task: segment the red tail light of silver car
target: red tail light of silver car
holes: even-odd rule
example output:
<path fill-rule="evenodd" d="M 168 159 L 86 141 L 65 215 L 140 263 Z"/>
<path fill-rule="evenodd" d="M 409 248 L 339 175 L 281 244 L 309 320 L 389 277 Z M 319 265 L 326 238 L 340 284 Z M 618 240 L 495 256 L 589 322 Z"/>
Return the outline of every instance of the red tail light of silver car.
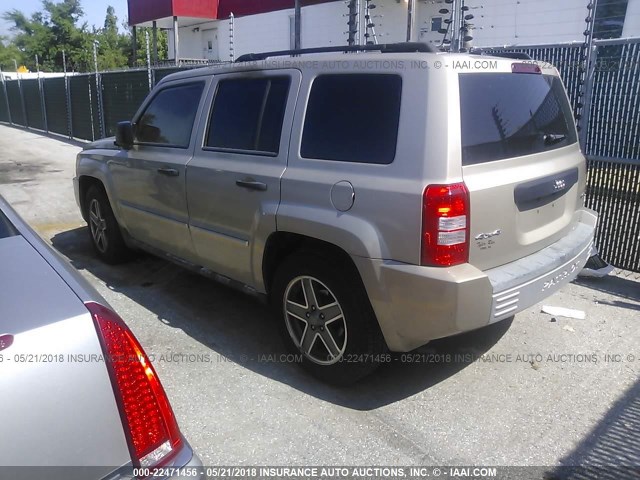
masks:
<path fill-rule="evenodd" d="M 132 332 L 115 312 L 97 303 L 87 301 L 86 306 L 92 315 L 100 340 L 128 442 L 134 465 L 147 467 L 165 464 L 174 456 L 182 442 L 178 425 L 166 394 L 150 361 Z"/>

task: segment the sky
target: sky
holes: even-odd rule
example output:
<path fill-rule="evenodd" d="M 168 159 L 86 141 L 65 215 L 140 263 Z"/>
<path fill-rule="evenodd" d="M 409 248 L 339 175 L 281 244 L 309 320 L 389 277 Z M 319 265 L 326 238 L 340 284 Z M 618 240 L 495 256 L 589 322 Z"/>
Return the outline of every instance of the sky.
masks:
<path fill-rule="evenodd" d="M 114 7 L 118 20 L 119 27 L 127 16 L 127 0 L 82 0 L 81 2 L 85 15 L 80 22 L 88 22 L 90 28 L 93 24 L 97 27 L 103 26 L 107 8 L 110 5 Z M 0 0 L 0 14 L 15 9 L 19 10 L 29 16 L 33 13 L 42 9 L 42 4 L 41 0 Z M 0 35 L 10 36 L 12 24 L 0 19 Z"/>

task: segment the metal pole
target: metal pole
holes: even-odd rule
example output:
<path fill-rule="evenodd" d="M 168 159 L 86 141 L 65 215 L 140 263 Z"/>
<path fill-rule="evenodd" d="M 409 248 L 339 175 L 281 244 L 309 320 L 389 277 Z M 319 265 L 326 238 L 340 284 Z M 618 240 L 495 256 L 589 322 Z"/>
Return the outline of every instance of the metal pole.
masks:
<path fill-rule="evenodd" d="M 154 20 L 152 23 L 152 34 L 153 56 L 153 60 L 154 64 L 158 64 L 158 51 L 157 30 L 157 22 Z"/>
<path fill-rule="evenodd" d="M 408 10 L 407 11 L 407 28 L 406 41 L 411 42 L 414 37 L 415 21 L 415 4 L 414 0 L 408 0 L 407 5 Z"/>
<path fill-rule="evenodd" d="M 356 10 L 357 14 L 356 21 L 356 29 L 357 27 L 356 35 L 357 40 L 356 42 L 357 46 L 362 44 L 362 18 L 361 11 L 362 9 L 361 0 L 356 0 Z"/>
<path fill-rule="evenodd" d="M 594 45 L 589 50 L 587 68 L 585 75 L 585 80 L 583 84 L 583 94 L 582 98 L 583 102 L 583 108 L 581 112 L 581 117 L 579 124 L 581 127 L 579 132 L 580 142 L 583 152 L 586 152 L 587 141 L 590 124 L 590 119 L 592 107 L 593 96 L 593 92 L 595 85 L 595 77 L 598 53 L 598 47 Z"/>
<path fill-rule="evenodd" d="M 21 75 L 18 71 L 17 60 L 13 58 L 14 65 L 15 65 L 18 83 L 19 92 L 20 96 L 22 111 L 23 115 L 24 127 L 28 129 L 28 124 L 24 97 L 21 82 Z"/>
<path fill-rule="evenodd" d="M 365 16 L 364 16 L 366 27 L 366 34 L 365 39 L 367 44 L 373 44 L 377 45 L 378 41 L 374 23 L 372 19 L 370 5 L 371 0 L 366 0 L 365 7 Z M 374 40 L 368 40 L 370 35 Z"/>
<path fill-rule="evenodd" d="M 0 78 L 2 81 L 2 86 L 4 94 L 7 111 L 8 115 L 9 122 L 12 126 L 13 125 L 10 108 L 8 97 L 8 93 L 7 90 L 4 76 L 2 73 L 1 66 L 0 68 Z"/>
<path fill-rule="evenodd" d="M 179 64 L 179 36 L 178 27 L 179 29 L 178 21 L 178 17 L 174 15 L 173 20 L 173 26 L 174 48 L 174 57 L 175 65 L 178 66 Z"/>
<path fill-rule="evenodd" d="M 578 121 L 580 141 L 582 147 L 585 152 L 588 132 L 589 118 L 591 110 L 591 104 L 593 93 L 596 66 L 597 52 L 597 48 L 594 44 L 595 19 L 598 4 L 598 0 L 594 0 L 590 5 L 592 8 L 587 17 L 588 22 L 585 41 L 584 58 L 584 67 L 582 87 L 579 97 L 582 101 L 583 106 L 580 110 L 581 119 Z"/>
<path fill-rule="evenodd" d="M 301 49 L 301 4 L 300 0 L 295 0 L 295 19 L 294 21 L 295 25 L 294 44 L 294 48 L 297 50 Z"/>
<path fill-rule="evenodd" d="M 358 17 L 357 9 L 358 5 L 356 0 L 350 0 L 348 6 L 349 13 L 348 16 L 348 45 L 353 47 L 356 43 L 356 35 L 358 27 L 357 25 Z"/>
<path fill-rule="evenodd" d="M 150 47 L 149 33 L 147 29 L 145 32 L 146 48 L 146 52 L 147 70 L 148 76 L 149 90 L 151 91 L 153 87 L 152 78 L 151 64 Z"/>
<path fill-rule="evenodd" d="M 134 25 L 132 28 L 132 67 L 136 68 L 137 64 L 137 27 Z"/>
<path fill-rule="evenodd" d="M 233 12 L 230 13 L 229 22 L 229 36 L 230 34 L 229 45 L 231 63 L 235 61 L 235 49 L 234 45 L 235 29 L 235 18 Z"/>
<path fill-rule="evenodd" d="M 451 25 L 450 23 L 451 31 L 451 52 L 459 52 L 459 46 L 460 12 L 460 7 L 459 0 L 453 0 L 452 8 Z"/>
<path fill-rule="evenodd" d="M 39 65 L 38 61 L 38 57 L 36 54 L 37 76 L 41 108 L 42 116 L 44 131 L 49 134 L 48 124 L 48 120 L 46 110 L 46 106 L 43 79 L 40 75 Z"/>
<path fill-rule="evenodd" d="M 66 54 L 65 50 L 62 50 L 63 60 L 64 81 L 65 89 L 65 103 L 67 114 L 67 127 L 69 139 L 73 139 L 72 112 L 71 107 L 70 84 L 67 74 L 66 58 Z"/>
<path fill-rule="evenodd" d="M 100 138 L 104 138 L 106 135 L 105 130 L 102 101 L 102 93 L 101 78 L 99 73 L 97 51 L 98 41 L 93 41 L 93 50 L 95 70 L 95 74 L 96 84 L 98 116 Z"/>

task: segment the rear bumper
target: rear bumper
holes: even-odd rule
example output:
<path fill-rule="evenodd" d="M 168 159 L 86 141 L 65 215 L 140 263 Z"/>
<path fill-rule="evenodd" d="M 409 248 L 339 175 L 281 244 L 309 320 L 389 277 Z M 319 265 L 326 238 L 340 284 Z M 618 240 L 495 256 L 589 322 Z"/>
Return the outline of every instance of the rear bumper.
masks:
<path fill-rule="evenodd" d="M 353 259 L 361 275 L 387 344 L 392 351 L 410 351 L 432 340 L 480 328 L 510 317 L 546 298 L 577 277 L 590 255 L 597 219 L 595 212 L 585 209 L 579 212 L 576 227 L 559 241 L 534 254 L 500 267 L 483 272 L 469 264 L 448 268 L 430 268 L 389 261 L 358 258 Z"/>
<path fill-rule="evenodd" d="M 536 253 L 506 265 L 485 272 L 491 282 L 494 293 L 492 298 L 491 323 L 505 319 L 543 300 L 577 277 L 591 255 L 594 233 L 597 222 L 597 214 L 589 210 L 583 210 L 576 228 L 569 234 L 550 246 Z"/>

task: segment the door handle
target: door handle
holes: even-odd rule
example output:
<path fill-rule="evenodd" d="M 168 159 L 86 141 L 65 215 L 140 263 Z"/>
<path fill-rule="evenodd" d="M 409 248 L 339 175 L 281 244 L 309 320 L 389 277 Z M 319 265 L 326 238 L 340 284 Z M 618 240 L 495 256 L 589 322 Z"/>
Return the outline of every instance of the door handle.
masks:
<path fill-rule="evenodd" d="M 160 168 L 156 171 L 161 174 L 168 176 L 172 176 L 175 177 L 179 176 L 179 171 L 175 169 L 169 168 Z"/>
<path fill-rule="evenodd" d="M 267 189 L 267 184 L 261 182 L 245 180 L 237 180 L 236 185 L 240 187 L 258 191 L 266 191 Z"/>

